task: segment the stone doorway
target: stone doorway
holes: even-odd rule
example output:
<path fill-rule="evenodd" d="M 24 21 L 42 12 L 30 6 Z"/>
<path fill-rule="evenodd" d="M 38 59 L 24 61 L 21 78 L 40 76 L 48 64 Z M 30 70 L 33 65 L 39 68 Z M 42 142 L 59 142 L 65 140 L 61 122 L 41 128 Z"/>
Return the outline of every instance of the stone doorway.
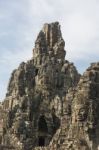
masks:
<path fill-rule="evenodd" d="M 45 119 L 45 116 L 43 115 L 41 116 L 40 117 L 38 123 L 38 131 L 40 132 L 47 133 L 48 131 L 47 123 Z"/>
<path fill-rule="evenodd" d="M 41 136 L 37 139 L 39 139 L 38 142 L 38 144 L 40 147 L 45 146 L 45 137 Z"/>
<path fill-rule="evenodd" d="M 45 116 L 43 115 L 41 116 L 40 117 L 38 123 L 38 146 L 45 146 L 46 144 L 46 140 L 48 132 L 47 121 L 46 123 Z"/>

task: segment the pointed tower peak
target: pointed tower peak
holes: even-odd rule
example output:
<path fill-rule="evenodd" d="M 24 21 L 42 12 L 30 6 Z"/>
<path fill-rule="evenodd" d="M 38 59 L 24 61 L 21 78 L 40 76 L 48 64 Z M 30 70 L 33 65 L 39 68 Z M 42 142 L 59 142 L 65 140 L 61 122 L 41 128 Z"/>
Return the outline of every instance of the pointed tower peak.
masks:
<path fill-rule="evenodd" d="M 59 22 L 54 22 L 49 24 L 47 23 L 45 23 L 42 29 L 39 33 L 36 40 L 35 44 L 35 48 L 33 50 L 33 58 L 37 60 L 37 57 L 41 59 L 42 59 L 43 55 L 46 59 L 46 55 L 48 59 L 48 57 L 54 57 L 55 59 L 59 59 L 64 60 L 65 56 L 65 52 L 66 53 L 64 49 L 65 43 L 62 37 L 62 35 Z"/>
<path fill-rule="evenodd" d="M 59 22 L 52 22 L 54 23 L 46 24 L 48 23 L 44 24 L 42 31 L 44 32 L 48 46 L 52 47 L 61 39 L 63 39 L 62 36 Z"/>

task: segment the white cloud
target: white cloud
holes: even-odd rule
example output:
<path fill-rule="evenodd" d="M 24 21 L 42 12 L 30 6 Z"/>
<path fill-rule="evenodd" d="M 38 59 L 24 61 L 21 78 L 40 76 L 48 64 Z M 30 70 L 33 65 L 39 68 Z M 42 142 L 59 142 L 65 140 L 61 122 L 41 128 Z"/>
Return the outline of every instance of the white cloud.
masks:
<path fill-rule="evenodd" d="M 45 22 L 60 21 L 62 28 L 63 37 L 66 43 L 67 58 L 74 62 L 77 66 L 80 72 L 84 71 L 87 66 L 88 66 L 90 62 L 99 60 L 98 55 L 99 57 L 99 15 L 98 17 L 99 11 L 99 1 L 97 0 L 61 0 L 56 1 L 50 0 L 14 0 L 1 0 L 0 3 L 0 71 L 1 69 L 0 76 L 0 90 L 5 89 L 0 94 L 0 98 L 4 96 L 5 91 L 10 74 L 13 69 L 17 67 L 20 62 L 32 58 L 32 50 L 34 43 L 33 43 L 38 33 L 42 26 Z"/>

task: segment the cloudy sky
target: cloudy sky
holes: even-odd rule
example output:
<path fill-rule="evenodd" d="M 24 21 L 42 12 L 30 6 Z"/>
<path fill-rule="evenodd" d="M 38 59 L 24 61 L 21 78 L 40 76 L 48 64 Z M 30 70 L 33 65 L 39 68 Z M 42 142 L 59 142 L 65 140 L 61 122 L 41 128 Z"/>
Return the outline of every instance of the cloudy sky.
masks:
<path fill-rule="evenodd" d="M 17 68 L 20 62 L 28 60 L 32 57 L 32 49 L 34 45 L 34 42 L 39 31 L 42 27 L 44 23 L 48 22 L 48 23 L 56 21 L 60 21 L 62 31 L 66 44 L 65 48 L 67 52 L 66 58 L 75 63 L 79 72 L 81 73 L 88 67 L 91 62 L 99 61 L 99 0 L 0 0 L 0 100 L 2 100 L 5 96 L 7 86 L 11 73 L 13 69 Z"/>

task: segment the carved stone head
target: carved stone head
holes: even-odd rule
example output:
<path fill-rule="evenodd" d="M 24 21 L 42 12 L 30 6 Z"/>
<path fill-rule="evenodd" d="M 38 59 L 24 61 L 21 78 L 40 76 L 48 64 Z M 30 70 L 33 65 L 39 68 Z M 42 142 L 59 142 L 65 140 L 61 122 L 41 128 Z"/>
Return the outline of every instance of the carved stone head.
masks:
<path fill-rule="evenodd" d="M 76 120 L 79 121 L 85 121 L 87 119 L 88 111 L 87 107 L 81 104 L 82 105 L 78 104 L 80 105 L 76 105 Z"/>
<path fill-rule="evenodd" d="M 74 120 L 73 122 L 75 122 L 75 121 L 78 122 L 82 122 L 86 121 L 86 120 L 88 117 L 89 104 L 89 100 L 88 99 L 86 96 L 86 95 L 83 94 L 81 90 L 79 93 L 78 92 L 74 100 L 73 107 L 73 116 Z"/>

